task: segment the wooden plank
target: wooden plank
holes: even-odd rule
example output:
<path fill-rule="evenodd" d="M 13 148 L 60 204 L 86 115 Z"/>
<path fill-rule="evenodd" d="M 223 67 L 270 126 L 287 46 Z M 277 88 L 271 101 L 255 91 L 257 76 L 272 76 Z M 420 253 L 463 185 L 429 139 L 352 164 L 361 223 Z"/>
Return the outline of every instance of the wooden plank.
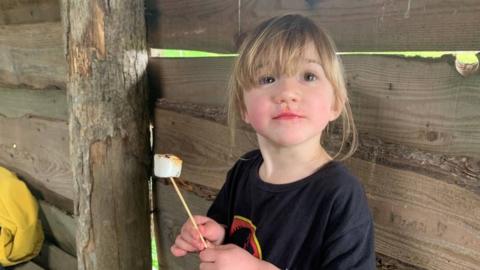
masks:
<path fill-rule="evenodd" d="M 46 269 L 53 270 L 77 269 L 77 262 L 76 258 L 63 251 L 56 246 L 48 242 L 44 242 L 41 251 L 37 257 L 33 258 L 33 262 L 37 263 L 37 264 Z"/>
<path fill-rule="evenodd" d="M 52 89 L 40 90 L 42 91 L 23 88 L 9 88 L 0 86 L 0 114 L 5 117 L 16 118 L 27 116 L 37 116 L 68 121 L 67 103 L 65 90 Z"/>
<path fill-rule="evenodd" d="M 465 189 L 480 195 L 480 159 L 461 156 L 448 155 L 443 153 L 435 153 L 421 150 L 411 147 L 386 142 L 373 135 L 366 133 L 360 133 L 359 138 L 359 145 L 354 157 L 372 162 L 400 169 L 414 171 L 448 183 L 458 185 Z M 170 130 L 175 130 L 174 135 L 168 135 L 168 129 L 161 130 L 155 129 L 156 138 L 155 145 L 162 142 L 164 137 L 174 136 L 179 133 L 186 138 L 185 140 L 191 142 L 196 140 L 196 129 L 188 130 L 187 126 L 181 130 L 175 129 L 174 126 L 178 119 L 190 118 L 189 122 L 196 121 L 205 126 L 201 129 L 228 129 L 220 125 L 226 125 L 226 117 L 224 107 L 210 106 L 188 103 L 180 103 L 163 100 L 159 100 L 156 105 L 158 110 L 165 111 L 170 111 L 171 115 L 166 118 L 156 122 L 157 124 L 163 120 L 173 120 L 169 122 L 166 121 L 165 127 L 173 126 Z M 340 133 L 331 132 L 324 146 L 333 156 L 338 151 L 342 138 Z M 255 145 L 254 140 L 255 135 L 246 133 L 240 136 L 247 138 L 249 142 Z M 239 129 L 252 132 L 254 131 L 246 125 L 241 125 Z M 220 124 L 216 126 L 212 125 L 210 121 Z M 200 117 L 199 121 L 194 119 Z M 186 120 L 181 120 L 178 122 L 183 122 Z M 208 181 L 212 177 L 205 179 Z M 171 138 L 176 141 L 175 137 Z M 212 130 L 209 132 L 216 132 Z"/>
<path fill-rule="evenodd" d="M 61 22 L 48 22 L 44 23 L 15 25 L 0 25 L 0 84 L 9 85 L 26 85 L 32 88 L 51 88 L 66 89 L 66 62 L 65 58 Z"/>
<path fill-rule="evenodd" d="M 41 267 L 33 262 L 29 261 L 29 262 L 24 263 L 10 267 L 9 268 L 9 269 L 16 270 L 41 270 L 45 269 Z"/>
<path fill-rule="evenodd" d="M 69 215 L 63 211 L 48 203 L 42 200 L 39 200 L 39 215 L 42 223 L 43 229 L 49 241 L 56 245 L 63 250 L 71 255 L 75 257 L 76 255 L 76 242 L 75 238 L 76 228 L 76 223 L 73 217 Z"/>
<path fill-rule="evenodd" d="M 352 157 L 346 165 L 363 181 L 375 220 L 377 235 L 377 251 L 381 253 L 419 267 L 429 269 L 473 269 L 480 261 L 480 195 L 454 184 L 415 172 L 402 169 L 396 169 Z M 221 124 L 176 113 L 157 109 L 156 118 L 155 153 L 176 153 L 185 160 L 181 178 L 196 185 L 208 186 L 208 188 L 219 189 L 223 182 L 226 172 L 230 168 L 233 157 L 228 155 L 229 149 L 227 128 Z M 244 133 L 238 146 L 233 151 L 235 157 L 251 148 L 253 144 L 245 143 L 248 132 Z M 200 197 L 205 197 L 203 192 L 188 188 L 195 191 Z"/>
<path fill-rule="evenodd" d="M 193 49 L 200 49 L 209 51 L 226 52 L 232 51 L 234 46 L 239 27 L 238 14 L 239 0 L 185 0 L 181 1 L 171 0 L 146 0 L 146 18 L 149 43 L 151 48 Z"/>
<path fill-rule="evenodd" d="M 386 1 L 369 0 L 352 2 L 348 0 L 302 1 L 290 1 L 272 0 L 262 1 L 246 0 L 242 2 L 241 17 L 241 30 L 245 31 L 253 28 L 260 22 L 271 17 L 287 13 L 299 13 L 307 16 L 329 31 L 336 42 L 339 51 L 351 52 L 349 51 L 427 51 L 478 50 L 480 42 L 480 29 L 475 25 L 480 15 L 480 2 L 475 0 L 445 1 L 414 1 L 408 0 Z"/>
<path fill-rule="evenodd" d="M 58 0 L 20 0 L 22 1 L 14 0 L 2 0 L 0 3 L 0 25 L 13 24 L 23 24 L 43 22 L 52 21 L 60 21 L 60 9 Z"/>
<path fill-rule="evenodd" d="M 376 269 L 379 270 L 393 270 L 391 269 L 400 270 L 425 270 L 427 269 L 416 267 L 414 266 L 400 261 L 385 255 L 377 252 L 376 255 Z"/>
<path fill-rule="evenodd" d="M 216 57 L 214 58 L 192 58 L 188 59 L 184 58 L 177 59 L 165 58 L 167 59 L 155 58 L 151 58 L 147 67 L 149 79 L 149 85 L 155 92 L 156 96 L 168 99 L 174 101 L 182 101 L 196 103 L 216 105 L 220 105 L 226 104 L 226 96 L 225 91 L 232 64 L 233 57 Z"/>
<path fill-rule="evenodd" d="M 73 211 L 73 179 L 70 164 L 68 138 L 68 125 L 66 121 L 50 120 L 39 118 L 6 118 L 0 116 L 0 164 L 13 171 L 20 177 L 27 182 L 30 187 L 37 197 L 44 199 L 62 209 L 72 213 Z"/>
<path fill-rule="evenodd" d="M 404 145 L 408 145 L 419 149 L 453 155 L 480 157 L 480 139 L 479 141 L 480 122 L 476 120 L 480 115 L 478 108 L 480 101 L 480 76 L 476 75 L 465 79 L 458 74 L 449 59 L 431 60 L 426 60 L 403 58 L 354 56 L 345 58 L 345 66 L 351 97 L 352 109 L 359 130 L 374 134 L 382 139 Z"/>
<path fill-rule="evenodd" d="M 260 22 L 270 17 L 287 13 L 298 13 L 308 16 L 331 33 L 340 51 L 408 51 L 437 50 L 441 51 L 462 50 L 477 50 L 480 43 L 480 30 L 477 26 L 480 13 L 480 3 L 475 0 L 445 1 L 413 1 L 409 0 L 389 1 L 366 0 L 353 3 L 348 0 L 300 1 L 269 0 L 265 1 L 248 0 L 232 1 L 214 0 L 208 1 L 173 1 L 149 0 L 147 7 L 147 21 L 151 47 L 162 48 L 194 49 L 223 52 L 234 52 L 236 36 L 251 29 Z"/>
<path fill-rule="evenodd" d="M 373 134 L 383 140 L 417 148 L 421 150 L 464 156 L 480 157 L 480 119 L 480 111 L 477 107 L 480 103 L 480 74 L 464 78 L 456 72 L 452 59 L 444 58 L 435 60 L 427 59 L 378 56 L 358 56 L 346 55 L 341 57 L 345 65 L 352 108 L 359 132 Z M 150 81 L 161 81 L 161 85 L 155 84 L 157 95 L 175 101 L 211 104 L 221 106 L 225 105 L 225 91 L 232 58 L 203 58 L 201 59 L 151 59 Z"/>
<path fill-rule="evenodd" d="M 224 125 L 206 120 L 182 115 L 174 112 L 156 109 L 155 114 L 155 140 L 154 145 L 155 153 L 171 153 L 182 157 L 185 161 L 182 167 L 182 177 L 193 183 L 219 189 L 223 183 L 227 170 L 231 167 L 238 157 L 244 153 L 247 149 L 254 149 L 256 144 L 256 137 L 250 132 L 241 130 L 237 137 L 237 142 L 235 147 L 231 147 L 229 137 L 229 131 Z"/>

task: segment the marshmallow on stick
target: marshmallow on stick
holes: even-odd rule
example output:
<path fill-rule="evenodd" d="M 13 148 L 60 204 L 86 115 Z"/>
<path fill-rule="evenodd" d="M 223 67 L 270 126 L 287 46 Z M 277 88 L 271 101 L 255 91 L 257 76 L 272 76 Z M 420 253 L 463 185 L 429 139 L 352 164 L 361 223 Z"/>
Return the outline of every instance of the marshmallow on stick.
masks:
<path fill-rule="evenodd" d="M 155 154 L 154 157 L 154 174 L 158 177 L 166 178 L 170 178 L 171 181 L 192 223 L 194 227 L 198 232 L 201 240 L 205 248 L 207 248 L 207 245 L 190 211 L 188 206 L 185 201 L 173 177 L 179 177 L 181 173 L 182 161 L 181 159 L 173 155 L 167 154 Z"/>

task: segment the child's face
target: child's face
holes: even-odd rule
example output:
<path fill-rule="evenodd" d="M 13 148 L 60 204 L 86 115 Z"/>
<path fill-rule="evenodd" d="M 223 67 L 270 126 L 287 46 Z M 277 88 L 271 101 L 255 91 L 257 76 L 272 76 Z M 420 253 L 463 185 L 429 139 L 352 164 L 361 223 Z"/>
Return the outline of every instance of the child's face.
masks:
<path fill-rule="evenodd" d="M 286 146 L 298 145 L 304 143 L 319 143 L 321 134 L 328 123 L 338 117 L 339 112 L 335 110 L 334 101 L 334 90 L 331 84 L 325 76 L 318 54 L 312 42 L 305 47 L 304 58 L 300 63 L 296 72 L 291 76 L 270 74 L 260 72 L 257 85 L 243 93 L 246 107 L 246 111 L 243 116 L 244 121 L 252 126 L 258 134 L 275 145 Z"/>

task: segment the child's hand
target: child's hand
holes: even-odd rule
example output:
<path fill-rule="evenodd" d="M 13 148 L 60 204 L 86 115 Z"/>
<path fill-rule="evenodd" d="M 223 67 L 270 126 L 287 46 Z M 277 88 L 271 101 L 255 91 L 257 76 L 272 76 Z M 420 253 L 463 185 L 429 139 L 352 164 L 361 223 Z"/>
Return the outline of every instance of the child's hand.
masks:
<path fill-rule="evenodd" d="M 200 235 L 194 227 L 189 218 L 182 227 L 180 232 L 170 250 L 173 255 L 177 257 L 186 255 L 189 252 L 195 252 L 203 250 L 205 248 L 200 238 Z M 201 233 L 207 242 L 207 245 L 212 246 L 221 244 L 223 242 L 225 234 L 225 228 L 214 220 L 209 218 L 205 216 L 193 216 Z"/>
<path fill-rule="evenodd" d="M 201 261 L 200 266 L 200 270 L 261 270 L 278 269 L 277 267 L 265 261 L 258 259 L 243 249 L 233 244 L 229 244 L 225 245 L 220 245 L 210 248 L 210 247 L 200 252 L 199 257 Z"/>

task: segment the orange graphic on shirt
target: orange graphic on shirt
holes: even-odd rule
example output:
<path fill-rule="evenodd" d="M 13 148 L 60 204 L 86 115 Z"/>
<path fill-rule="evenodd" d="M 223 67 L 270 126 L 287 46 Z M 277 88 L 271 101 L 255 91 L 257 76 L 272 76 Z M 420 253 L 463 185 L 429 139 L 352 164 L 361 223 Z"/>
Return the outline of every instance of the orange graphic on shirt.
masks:
<path fill-rule="evenodd" d="M 255 234 L 256 230 L 256 226 L 248 219 L 244 217 L 236 215 L 232 223 L 229 234 L 231 241 L 232 242 L 237 244 L 257 258 L 262 260 L 262 255 L 261 248 Z"/>

